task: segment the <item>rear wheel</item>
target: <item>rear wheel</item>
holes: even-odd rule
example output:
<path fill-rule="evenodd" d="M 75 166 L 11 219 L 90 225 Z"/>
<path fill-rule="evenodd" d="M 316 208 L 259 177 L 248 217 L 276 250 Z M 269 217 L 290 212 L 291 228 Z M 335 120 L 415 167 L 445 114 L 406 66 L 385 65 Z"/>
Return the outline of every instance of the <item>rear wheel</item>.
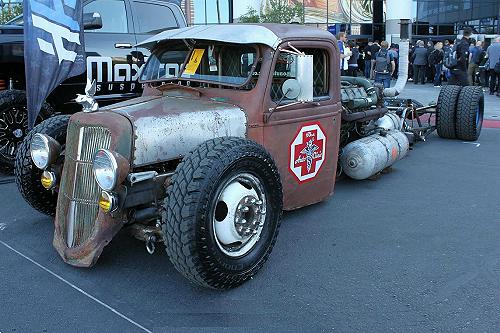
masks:
<path fill-rule="evenodd" d="M 9 169 L 13 168 L 17 150 L 23 141 L 28 132 L 28 122 L 27 101 L 25 91 L 17 90 L 6 90 L 0 92 L 0 164 Z M 50 105 L 45 102 L 42 107 L 36 121 L 38 123 L 52 115 L 54 111 Z"/>
<path fill-rule="evenodd" d="M 67 127 L 70 115 L 59 115 L 50 118 L 37 125 L 26 137 L 19 147 L 16 158 L 14 170 L 17 187 L 25 200 L 35 209 L 46 215 L 55 216 L 57 201 L 57 192 L 46 190 L 41 183 L 41 176 L 43 171 L 37 168 L 33 163 L 31 157 L 30 145 L 32 138 L 35 133 L 42 133 L 51 137 L 60 143 L 63 148 L 66 141 L 66 135 Z"/>
<path fill-rule="evenodd" d="M 458 139 L 469 141 L 473 141 L 478 140 L 482 127 L 484 112 L 484 95 L 481 87 L 477 86 L 466 86 L 461 90 L 458 102 L 457 110 L 456 133 Z"/>
<path fill-rule="evenodd" d="M 168 188 L 164 206 L 163 229 L 167 253 L 175 268 L 192 282 L 202 286 L 217 289 L 226 289 L 238 286 L 253 276 L 263 265 L 270 255 L 278 234 L 282 209 L 282 187 L 277 169 L 270 155 L 259 145 L 251 141 L 237 138 L 219 138 L 205 142 L 185 157 L 177 168 Z"/>
<path fill-rule="evenodd" d="M 462 87 L 460 86 L 448 85 L 441 88 L 436 108 L 436 121 L 437 133 L 441 138 L 454 139 L 456 138 L 456 113 L 458 100 Z"/>

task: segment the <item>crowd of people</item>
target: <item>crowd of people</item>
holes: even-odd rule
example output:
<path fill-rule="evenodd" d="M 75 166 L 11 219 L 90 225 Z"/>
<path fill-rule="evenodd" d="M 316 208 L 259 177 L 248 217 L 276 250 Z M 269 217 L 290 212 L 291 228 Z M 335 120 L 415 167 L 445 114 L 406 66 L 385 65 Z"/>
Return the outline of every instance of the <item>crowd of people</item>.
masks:
<path fill-rule="evenodd" d="M 500 96 L 500 37 L 495 39 L 490 45 L 486 45 L 481 41 L 476 41 L 471 37 L 472 31 L 466 28 L 461 39 L 452 42 L 445 40 L 436 42 L 419 40 L 410 44 L 409 57 L 409 67 L 408 80 L 416 84 L 432 84 L 436 87 L 440 87 L 443 83 L 461 85 L 480 85 L 492 95 Z M 355 77 L 362 75 L 369 79 L 382 84 L 386 87 L 390 87 L 391 79 L 397 79 L 399 58 L 399 45 L 376 41 L 361 45 L 349 39 L 346 33 L 342 32 L 338 36 L 338 44 L 341 55 L 340 66 L 342 75 Z"/>

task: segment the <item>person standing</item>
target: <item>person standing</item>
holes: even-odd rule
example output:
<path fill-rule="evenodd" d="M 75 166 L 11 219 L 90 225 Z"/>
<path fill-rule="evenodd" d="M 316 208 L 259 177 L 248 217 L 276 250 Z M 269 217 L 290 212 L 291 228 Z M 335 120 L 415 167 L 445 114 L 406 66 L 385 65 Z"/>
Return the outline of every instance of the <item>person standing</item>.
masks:
<path fill-rule="evenodd" d="M 427 63 L 427 50 L 423 41 L 419 40 L 415 49 L 413 53 L 412 59 L 414 71 L 414 83 L 417 84 L 420 82 L 421 84 L 425 84 L 425 78 Z"/>
<path fill-rule="evenodd" d="M 352 54 L 349 58 L 348 61 L 348 70 L 347 75 L 353 77 L 357 77 L 358 65 L 358 60 L 360 55 L 358 46 L 357 46 L 355 42 L 349 40 L 348 44 Z"/>
<path fill-rule="evenodd" d="M 382 83 L 384 86 L 384 88 L 389 88 L 390 86 L 392 74 L 394 73 L 395 67 L 395 62 L 394 58 L 390 54 L 388 49 L 389 45 L 387 41 L 382 41 L 381 45 L 381 49 L 375 54 L 375 65 L 374 67 L 375 83 Z"/>
<path fill-rule="evenodd" d="M 469 83 L 470 85 L 474 85 L 475 81 L 476 73 L 479 69 L 479 65 L 481 61 L 480 57 L 483 53 L 482 43 L 481 41 L 477 41 L 474 47 L 471 49 L 469 57 L 468 75 Z"/>
<path fill-rule="evenodd" d="M 437 42 L 434 47 L 434 49 L 429 56 L 429 64 L 434 67 L 434 74 L 435 72 L 433 83 L 435 88 L 436 87 L 441 87 L 441 82 L 442 84 L 441 78 L 443 63 L 444 56 L 443 47 L 443 43 L 441 42 Z"/>
<path fill-rule="evenodd" d="M 452 52 L 452 47 L 450 44 L 449 40 L 445 40 L 444 43 L 443 48 L 444 58 L 447 58 Z M 443 71 L 445 80 L 448 81 L 450 77 L 450 73 L 448 68 L 444 66 L 443 67 Z"/>
<path fill-rule="evenodd" d="M 497 37 L 494 42 L 488 47 L 487 51 L 487 55 L 489 59 L 489 68 L 490 80 L 489 84 L 490 90 L 490 95 L 493 95 L 496 90 L 496 95 L 500 98 L 500 69 L 499 71 L 500 63 L 500 37 Z"/>
<path fill-rule="evenodd" d="M 344 32 L 340 32 L 338 36 L 338 45 L 340 53 L 340 65 L 341 75 L 345 76 L 347 73 L 348 66 L 347 65 L 348 57 L 350 56 L 350 52 L 347 47 L 346 45 L 347 39 L 347 34 Z"/>
<path fill-rule="evenodd" d="M 467 75 L 468 64 L 469 54 L 469 47 L 470 43 L 469 41 L 472 31 L 470 28 L 465 28 L 463 34 L 463 38 L 457 43 L 455 47 L 456 57 L 457 64 L 451 68 L 451 77 L 449 83 L 453 85 L 468 86 L 469 82 Z"/>
<path fill-rule="evenodd" d="M 365 78 L 370 79 L 372 68 L 372 57 L 371 48 L 373 44 L 374 43 L 370 41 L 366 47 L 364 49 L 364 74 Z"/>
<path fill-rule="evenodd" d="M 375 41 L 371 47 L 371 52 L 372 56 L 371 65 L 370 79 L 374 80 L 374 72 L 375 60 L 375 56 L 379 51 L 381 49 L 378 40 L 375 40 Z"/>
<path fill-rule="evenodd" d="M 428 60 L 427 64 L 426 69 L 426 82 L 431 83 L 433 82 L 434 76 L 434 67 Z M 427 43 L 427 59 L 429 59 L 430 54 L 434 51 L 434 46 L 433 42 L 429 40 Z"/>
<path fill-rule="evenodd" d="M 399 52 L 398 45 L 394 44 L 391 44 L 389 51 L 389 54 L 392 55 L 393 58 L 395 63 L 395 68 L 394 72 L 392 76 L 393 79 L 397 79 L 398 75 L 399 63 Z"/>

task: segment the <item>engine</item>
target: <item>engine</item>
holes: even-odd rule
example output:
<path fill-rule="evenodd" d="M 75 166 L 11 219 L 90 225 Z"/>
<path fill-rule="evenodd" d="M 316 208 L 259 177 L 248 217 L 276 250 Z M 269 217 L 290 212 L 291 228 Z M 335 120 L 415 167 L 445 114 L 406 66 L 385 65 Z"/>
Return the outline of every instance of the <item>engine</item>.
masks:
<path fill-rule="evenodd" d="M 339 164 L 339 169 L 351 178 L 359 180 L 368 178 L 391 166 L 406 155 L 409 149 L 409 140 L 401 130 L 404 121 L 395 113 L 389 112 L 383 101 L 383 88 L 378 86 L 363 78 L 341 77 L 342 119 Z"/>

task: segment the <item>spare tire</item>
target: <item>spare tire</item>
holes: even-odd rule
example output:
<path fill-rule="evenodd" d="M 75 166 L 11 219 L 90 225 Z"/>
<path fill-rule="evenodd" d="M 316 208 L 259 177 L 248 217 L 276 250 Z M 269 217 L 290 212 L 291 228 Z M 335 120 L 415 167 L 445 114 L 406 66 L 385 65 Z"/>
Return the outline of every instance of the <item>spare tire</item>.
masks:
<path fill-rule="evenodd" d="M 439 95 L 436 110 L 436 121 L 437 133 L 441 138 L 454 139 L 456 138 L 456 112 L 458 100 L 462 86 L 448 85 L 442 88 Z"/>
<path fill-rule="evenodd" d="M 458 139 L 469 141 L 473 141 L 478 140 L 482 127 L 484 112 L 484 95 L 481 87 L 477 86 L 466 86 L 461 90 L 458 102 L 456 118 L 456 134 Z"/>
<path fill-rule="evenodd" d="M 37 168 L 33 163 L 31 157 L 31 152 L 30 147 L 32 138 L 35 133 L 42 133 L 51 137 L 60 143 L 64 147 L 66 140 L 66 134 L 70 115 L 59 115 L 50 118 L 35 126 L 33 130 L 29 132 L 19 147 L 16 157 L 14 170 L 15 174 L 16 183 L 19 190 L 26 202 L 41 213 L 51 216 L 55 215 L 58 194 L 54 191 L 49 191 L 44 188 L 41 183 L 41 176 L 43 171 Z"/>

